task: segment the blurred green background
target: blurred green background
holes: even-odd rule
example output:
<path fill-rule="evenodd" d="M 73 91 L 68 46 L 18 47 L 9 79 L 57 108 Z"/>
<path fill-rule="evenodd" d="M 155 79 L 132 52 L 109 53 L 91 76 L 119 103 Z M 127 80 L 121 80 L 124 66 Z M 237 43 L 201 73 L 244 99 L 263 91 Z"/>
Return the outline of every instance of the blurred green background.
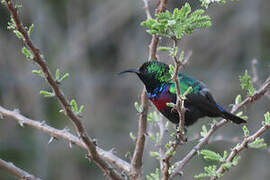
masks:
<path fill-rule="evenodd" d="M 24 2 L 16 1 L 24 7 L 19 11 L 20 16 L 26 25 L 35 25 L 32 37 L 34 42 L 45 56 L 52 72 L 59 68 L 64 72 L 70 72 L 70 78 L 64 81 L 61 86 L 67 97 L 76 99 L 79 104 L 84 104 L 83 122 L 90 136 L 97 139 L 98 145 L 107 150 L 115 148 L 117 155 L 129 161 L 125 154 L 133 151 L 134 143 L 129 136 L 129 131 L 136 135 L 137 129 L 138 115 L 133 105 L 139 98 L 143 86 L 136 76 L 117 76 L 117 72 L 127 68 L 138 67 L 148 59 L 148 45 L 151 38 L 140 25 L 141 21 L 145 19 L 144 5 L 141 0 L 94 0 L 88 1 L 54 0 L 29 0 Z M 270 27 L 269 14 L 270 0 L 243 0 L 238 2 L 229 2 L 225 5 L 213 5 L 206 11 L 212 18 L 212 27 L 205 30 L 200 30 L 189 36 L 185 36 L 179 45 L 182 50 L 193 52 L 189 65 L 184 68 L 184 72 L 206 83 L 217 101 L 228 110 L 237 93 L 245 96 L 239 85 L 238 76 L 243 74 L 245 69 L 251 70 L 251 60 L 257 57 L 260 80 L 264 81 L 269 74 L 270 50 Z M 21 128 L 13 119 L 0 120 L 0 158 L 13 162 L 18 166 L 43 179 L 56 180 L 83 179 L 106 179 L 94 163 L 89 163 L 85 156 L 85 151 L 75 146 L 71 150 L 67 141 L 60 139 L 48 145 L 50 137 L 44 133 L 28 127 Z M 8 11 L 1 4 L 0 14 L 0 105 L 10 109 L 19 109 L 22 114 L 32 119 L 43 121 L 54 127 L 61 129 L 67 127 L 75 134 L 73 126 L 65 116 L 59 113 L 60 106 L 55 99 L 45 98 L 38 94 L 41 89 L 49 90 L 48 86 L 40 77 L 33 75 L 31 71 L 38 68 L 33 62 L 28 63 L 21 53 L 22 42 L 6 28 L 9 17 Z M 250 149 L 241 153 L 241 159 L 239 165 L 226 174 L 223 179 L 251 180 L 256 179 L 270 179 L 270 154 L 264 150 L 257 151 Z M 270 101 L 265 97 L 253 104 L 243 108 L 244 113 L 249 116 L 248 126 L 253 133 L 260 126 L 263 119 L 263 114 L 270 109 Z M 203 167 L 207 163 L 197 156 L 184 168 L 184 180 L 193 179 L 193 175 L 203 171 Z M 146 147 L 144 155 L 144 174 L 150 174 L 160 163 L 149 155 L 149 151 L 156 149 L 147 137 Z M 241 127 L 230 123 L 214 135 L 221 135 L 227 139 L 243 135 Z M 222 153 L 224 149 L 229 151 L 234 144 L 221 141 L 204 146 Z M 188 129 L 188 135 L 191 139 L 200 131 L 202 123 L 209 124 L 210 120 L 205 118 Z M 197 141 L 191 141 L 185 146 L 178 149 L 175 159 L 180 160 L 192 147 Z M 167 8 L 180 7 L 185 1 L 170 0 Z M 173 63 L 166 53 L 158 53 L 160 60 L 169 63 Z M 8 180 L 15 179 L 5 172 L 0 171 L 0 179 Z M 152 15 L 157 4 L 157 0 L 151 0 L 150 5 Z M 199 6 L 198 0 L 190 1 L 193 9 Z M 266 142 L 270 143 L 270 132 L 263 135 Z M 165 39 L 160 42 L 165 45 L 170 42 Z M 150 130 L 154 128 L 149 125 Z M 174 131 L 173 126 L 170 131 Z"/>

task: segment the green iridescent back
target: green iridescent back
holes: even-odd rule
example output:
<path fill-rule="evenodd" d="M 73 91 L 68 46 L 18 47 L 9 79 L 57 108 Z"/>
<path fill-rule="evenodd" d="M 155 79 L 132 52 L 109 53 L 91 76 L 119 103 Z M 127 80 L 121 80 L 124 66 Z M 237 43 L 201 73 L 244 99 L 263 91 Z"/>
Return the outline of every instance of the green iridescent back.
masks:
<path fill-rule="evenodd" d="M 195 93 L 199 92 L 202 88 L 201 82 L 200 84 L 199 81 L 196 80 L 184 74 L 180 73 L 178 73 L 178 77 L 180 81 L 180 91 L 182 95 L 189 87 L 192 87 L 193 89 L 191 93 Z M 172 83 L 172 85 L 170 87 L 169 91 L 172 93 L 176 93 L 176 89 L 175 85 L 172 80 L 168 83 Z"/>
<path fill-rule="evenodd" d="M 171 77 L 171 76 L 168 70 L 168 66 L 165 64 L 155 61 L 151 62 L 147 67 L 147 69 L 149 73 L 155 73 L 156 79 L 160 81 L 161 82 L 168 82 L 168 81 Z"/>

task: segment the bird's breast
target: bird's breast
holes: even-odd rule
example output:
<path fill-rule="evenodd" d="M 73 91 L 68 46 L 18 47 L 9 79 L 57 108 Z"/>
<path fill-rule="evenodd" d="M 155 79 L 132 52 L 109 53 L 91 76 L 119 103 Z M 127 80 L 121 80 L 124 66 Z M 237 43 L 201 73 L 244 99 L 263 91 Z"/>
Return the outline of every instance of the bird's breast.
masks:
<path fill-rule="evenodd" d="M 167 86 L 161 93 L 157 95 L 158 94 L 150 94 L 152 95 L 148 94 L 148 96 L 149 98 L 159 111 L 161 111 L 170 107 L 167 106 L 167 103 L 171 103 L 174 101 L 168 96 L 169 86 Z"/>

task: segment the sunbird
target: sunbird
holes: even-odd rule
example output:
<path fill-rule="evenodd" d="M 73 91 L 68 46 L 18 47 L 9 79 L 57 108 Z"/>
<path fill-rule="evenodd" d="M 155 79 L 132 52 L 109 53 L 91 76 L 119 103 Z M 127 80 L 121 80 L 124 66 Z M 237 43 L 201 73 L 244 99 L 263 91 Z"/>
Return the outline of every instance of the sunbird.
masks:
<path fill-rule="evenodd" d="M 169 71 L 169 67 L 167 64 L 157 61 L 148 61 L 141 65 L 140 69 L 128 69 L 119 73 L 119 74 L 128 73 L 133 73 L 137 74 L 140 79 L 144 84 L 146 88 L 148 97 L 152 102 L 161 114 L 163 114 L 167 119 L 173 123 L 178 124 L 179 122 L 179 116 L 177 112 L 170 106 L 168 106 L 168 103 L 176 103 L 176 99 L 177 99 L 175 83 L 171 79 L 171 75 Z M 205 84 L 189 76 L 179 72 L 178 77 L 181 95 L 190 87 L 192 87 L 191 92 L 186 95 L 186 99 L 184 101 L 185 112 L 184 117 L 185 117 L 184 124 L 185 126 L 189 126 L 193 124 L 200 118 L 208 116 L 209 117 L 221 117 L 225 119 L 230 120 L 237 124 L 246 123 L 246 121 L 239 117 L 234 115 L 226 110 L 216 103 L 208 88 L 205 85 Z"/>

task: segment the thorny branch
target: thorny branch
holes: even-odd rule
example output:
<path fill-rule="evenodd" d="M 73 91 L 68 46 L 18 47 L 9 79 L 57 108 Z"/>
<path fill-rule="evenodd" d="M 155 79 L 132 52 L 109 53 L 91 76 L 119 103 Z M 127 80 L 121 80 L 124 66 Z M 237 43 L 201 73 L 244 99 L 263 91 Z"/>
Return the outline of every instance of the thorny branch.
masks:
<path fill-rule="evenodd" d="M 9 173 L 15 177 L 19 179 L 28 180 L 41 180 L 41 179 L 34 176 L 35 175 L 30 174 L 27 172 L 15 166 L 13 163 L 4 161 L 5 160 L 0 159 L 0 169 L 4 170 Z"/>
<path fill-rule="evenodd" d="M 176 56 L 173 56 L 173 58 L 175 65 L 175 71 L 173 76 L 172 79 L 174 82 L 177 90 L 177 98 L 176 107 L 175 107 L 179 115 L 179 127 L 177 131 L 177 139 L 182 140 L 180 141 L 184 142 L 187 140 L 186 139 L 182 133 L 183 131 L 184 133 L 184 109 L 182 109 L 182 103 L 183 99 L 181 97 L 178 75 L 179 69 L 185 65 L 186 64 L 187 64 L 191 56 L 192 52 L 190 51 L 183 61 L 183 63 L 181 63 L 177 60 Z M 170 175 L 169 172 L 169 168 L 171 167 L 170 163 L 170 159 L 171 159 L 173 155 L 176 150 L 177 146 L 179 145 L 179 141 L 174 141 L 170 146 L 168 153 L 162 159 L 164 164 L 162 167 L 162 179 L 165 180 L 169 179 Z M 177 41 L 175 39 L 174 43 L 174 47 L 175 49 L 177 45 Z"/>
<path fill-rule="evenodd" d="M 264 125 L 256 132 L 252 135 L 246 138 L 238 145 L 234 148 L 232 150 L 230 154 L 225 161 L 225 163 L 229 163 L 233 161 L 233 160 L 237 155 L 238 154 L 242 151 L 248 147 L 248 143 L 252 142 L 256 140 L 256 138 L 260 137 L 266 130 L 270 128 L 270 125 Z M 223 166 L 220 166 L 218 170 L 217 169 L 216 174 L 224 174 L 226 170 Z M 216 180 L 217 178 L 218 177 L 215 176 L 211 177 L 211 180 Z"/>
<path fill-rule="evenodd" d="M 0 115 L 11 118 L 17 121 L 21 124 L 23 125 L 27 125 L 36 129 L 40 130 L 54 138 L 62 138 L 68 141 L 69 143 L 74 144 L 78 146 L 87 150 L 87 147 L 83 141 L 82 141 L 76 136 L 72 134 L 66 130 L 60 130 L 47 125 L 45 122 L 42 122 L 30 119 L 20 114 L 18 110 L 13 110 L 13 111 L 3 108 L 5 107 L 0 106 Z M 128 174 L 130 171 L 130 164 L 114 155 L 112 151 L 106 151 L 96 146 L 97 152 L 99 155 L 101 157 L 108 162 L 109 162 L 122 171 Z"/>
<path fill-rule="evenodd" d="M 146 93 L 146 89 L 144 88 L 141 94 L 141 102 L 143 110 L 141 114 L 140 113 L 139 121 L 138 132 L 136 144 L 134 152 L 131 163 L 131 179 L 143 179 L 142 174 L 142 169 L 141 171 L 142 165 L 142 160 L 145 142 L 145 135 L 147 127 L 147 123 L 148 105 L 148 99 Z M 149 60 L 156 60 L 156 53 L 158 41 L 158 36 L 153 35 L 152 38 L 151 42 L 149 46 Z M 165 10 L 167 0 L 160 0 L 158 7 L 156 12 L 159 13 Z M 145 9 L 147 16 L 147 18 L 150 18 L 149 13 L 148 15 L 149 10 L 148 1 L 146 0 L 142 0 L 145 4 Z"/>
<path fill-rule="evenodd" d="M 181 96 L 180 87 L 180 79 L 178 78 L 178 74 L 179 70 L 182 65 L 182 64 L 179 60 L 178 62 L 177 58 L 176 55 L 172 56 L 174 63 L 175 67 L 175 71 L 173 76 L 172 79 L 175 85 L 176 89 L 176 93 L 177 97 L 175 109 L 177 110 L 179 117 L 179 121 L 177 133 L 181 141 L 186 141 L 183 136 L 184 129 L 184 125 L 185 117 L 184 118 L 185 110 L 183 106 L 182 108 L 182 102 L 183 104 L 184 100 Z M 175 39 L 173 39 L 174 43 L 173 48 L 176 49 L 177 47 L 177 40 Z"/>
<path fill-rule="evenodd" d="M 192 149 L 182 160 L 175 163 L 175 167 L 176 167 L 171 175 L 171 177 L 173 177 L 177 176 L 182 169 L 194 156 L 202 146 L 202 145 L 207 144 L 209 139 L 217 130 L 218 129 L 226 124 L 227 124 L 228 120 L 224 119 L 223 119 L 217 123 L 213 124 L 209 131 L 207 133 L 203 138 L 201 138 L 198 144 L 192 148 Z M 263 96 L 267 91 L 270 86 L 270 77 L 267 78 L 267 79 L 260 88 L 260 89 L 255 92 L 253 96 L 249 97 L 248 97 L 239 104 L 233 106 L 231 113 L 234 113 L 240 109 L 240 108 L 249 103 L 251 103 L 257 100 Z"/>
<path fill-rule="evenodd" d="M 16 29 L 20 32 L 23 37 L 23 41 L 24 43 L 30 50 L 33 55 L 33 61 L 35 61 L 40 67 L 46 80 L 51 87 L 55 95 L 62 106 L 62 109 L 63 107 L 65 113 L 74 124 L 76 128 L 77 132 L 84 143 L 86 144 L 89 155 L 90 158 L 96 162 L 97 165 L 103 170 L 106 175 L 112 179 L 122 179 L 119 173 L 117 172 L 112 168 L 111 168 L 109 164 L 101 158 L 97 152 L 95 144 L 88 136 L 87 133 L 78 116 L 77 116 L 73 113 L 69 104 L 69 102 L 62 91 L 61 91 L 59 87 L 59 83 L 55 81 L 48 68 L 45 60 L 42 56 L 39 49 L 35 47 L 28 34 L 25 28 L 21 22 L 18 16 L 17 10 L 14 6 L 11 0 L 5 0 L 5 2 L 6 6 L 10 13 L 11 17 L 14 21 L 16 25 Z"/>

